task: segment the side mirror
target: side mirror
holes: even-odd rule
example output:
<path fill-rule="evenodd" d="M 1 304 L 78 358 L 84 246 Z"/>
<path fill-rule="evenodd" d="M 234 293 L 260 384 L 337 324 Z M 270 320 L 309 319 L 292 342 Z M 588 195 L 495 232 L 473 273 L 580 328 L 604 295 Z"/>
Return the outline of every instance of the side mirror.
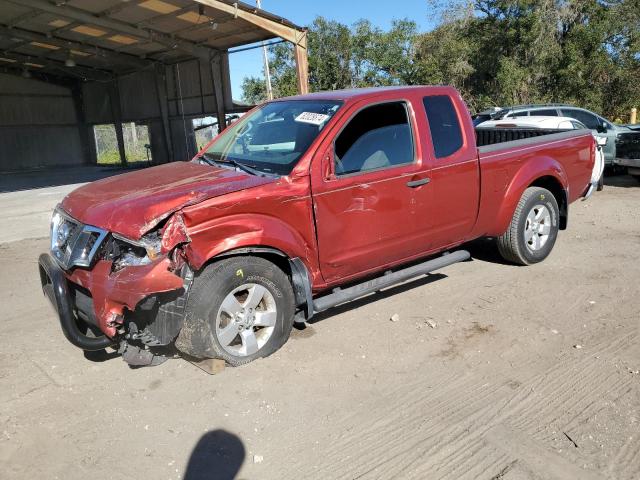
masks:
<path fill-rule="evenodd" d="M 599 133 L 606 133 L 608 129 L 607 130 L 607 125 L 603 122 L 601 122 L 598 126 L 596 130 Z"/>

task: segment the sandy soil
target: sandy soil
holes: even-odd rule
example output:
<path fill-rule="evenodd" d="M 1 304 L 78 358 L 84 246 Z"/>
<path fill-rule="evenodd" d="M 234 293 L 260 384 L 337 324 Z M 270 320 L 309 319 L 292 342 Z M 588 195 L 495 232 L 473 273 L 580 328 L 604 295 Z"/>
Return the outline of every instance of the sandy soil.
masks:
<path fill-rule="evenodd" d="M 65 341 L 52 310 L 40 292 L 36 267 L 37 254 L 46 249 L 46 239 L 24 240 L 0 245 L 4 318 L 0 354 L 0 477 L 8 479 L 173 478 L 204 479 L 233 478 L 255 479 L 404 478 L 429 479 L 640 479 L 640 261 L 640 186 L 627 177 L 614 177 L 607 188 L 589 201 L 572 204 L 569 230 L 561 233 L 553 254 L 542 264 L 525 268 L 501 264 L 488 241 L 471 245 L 474 260 L 324 314 L 305 330 L 295 332 L 284 349 L 267 359 L 211 377 L 185 361 L 172 360 L 159 367 L 131 370 L 118 358 L 85 356 Z M 389 321 L 396 312 L 401 320 Z"/>

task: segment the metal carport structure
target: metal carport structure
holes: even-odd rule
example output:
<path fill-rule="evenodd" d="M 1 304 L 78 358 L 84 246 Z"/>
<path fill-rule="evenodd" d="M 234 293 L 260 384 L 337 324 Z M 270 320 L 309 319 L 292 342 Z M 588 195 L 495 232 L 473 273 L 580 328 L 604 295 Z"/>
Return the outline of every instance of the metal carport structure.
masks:
<path fill-rule="evenodd" d="M 307 92 L 307 31 L 283 18 L 244 3 L 225 0 L 44 0 L 0 0 L 0 171 L 59 164 L 95 164 L 95 149 L 92 125 L 107 123 L 115 125 L 121 161 L 125 161 L 122 122 L 145 122 L 151 133 L 153 158 L 156 163 L 188 158 L 194 151 L 189 138 L 194 132 L 185 119 L 215 115 L 220 125 L 225 125 L 225 114 L 244 111 L 248 106 L 235 103 L 231 97 L 229 50 L 278 37 L 294 45 L 299 93 Z M 47 152 L 35 152 L 28 142 L 47 144 Z"/>

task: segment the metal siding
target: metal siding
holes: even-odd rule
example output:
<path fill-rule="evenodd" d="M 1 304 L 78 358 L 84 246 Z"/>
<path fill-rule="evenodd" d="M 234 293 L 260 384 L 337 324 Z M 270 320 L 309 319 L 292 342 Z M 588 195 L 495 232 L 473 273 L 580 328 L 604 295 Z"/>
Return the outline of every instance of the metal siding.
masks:
<path fill-rule="evenodd" d="M 100 82 L 87 82 L 82 85 L 86 122 L 90 124 L 107 124 L 113 122 L 109 94 L 109 84 Z"/>
<path fill-rule="evenodd" d="M 174 152 L 173 153 L 173 160 L 189 160 L 197 153 L 195 144 L 194 133 L 192 123 L 189 119 L 185 119 L 184 124 L 182 118 L 176 118 L 171 120 L 172 139 Z"/>
<path fill-rule="evenodd" d="M 0 171 L 11 171 L 30 168 L 59 165 L 78 165 L 83 163 L 83 156 L 72 94 L 70 89 L 30 79 L 0 74 L 0 149 Z"/>
<path fill-rule="evenodd" d="M 61 125 L 75 125 L 76 121 L 75 110 L 72 97 L 26 96 L 6 96 L 2 95 L 0 98 L 0 126 Z"/>
<path fill-rule="evenodd" d="M 149 71 L 142 71 L 123 77 L 119 79 L 119 87 L 123 120 L 128 121 L 134 121 L 138 119 L 146 119 L 160 116 L 154 73 Z"/>
<path fill-rule="evenodd" d="M 68 127 L 0 127 L 0 171 L 12 171 L 31 168 L 62 165 L 83 165 L 82 151 L 78 129 L 74 126 Z"/>
<path fill-rule="evenodd" d="M 62 95 L 71 96 L 71 93 L 69 89 L 61 86 L 47 83 L 32 79 L 26 79 L 19 76 L 4 74 L 0 73 L 0 93 L 5 94 L 33 94 L 40 95 L 44 94 L 49 95 Z"/>
<path fill-rule="evenodd" d="M 177 96 L 186 97 L 200 95 L 200 80 L 198 60 L 192 60 L 175 64 L 175 77 L 177 85 Z"/>

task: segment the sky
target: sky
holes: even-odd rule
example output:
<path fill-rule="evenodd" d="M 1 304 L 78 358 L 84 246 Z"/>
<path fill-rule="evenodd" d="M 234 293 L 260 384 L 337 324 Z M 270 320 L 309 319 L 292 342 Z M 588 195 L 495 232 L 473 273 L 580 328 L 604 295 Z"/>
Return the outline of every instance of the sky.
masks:
<path fill-rule="evenodd" d="M 393 19 L 407 18 L 416 22 L 421 30 L 425 31 L 434 27 L 433 20 L 433 15 L 429 15 L 429 9 L 427 0 L 397 0 L 393 2 L 378 0 L 262 0 L 262 8 L 272 13 L 285 18 L 300 26 L 305 26 L 310 24 L 316 16 L 320 15 L 330 20 L 336 20 L 342 23 L 349 25 L 363 18 L 369 20 L 375 25 L 385 29 L 389 27 Z M 230 55 L 231 78 L 233 99 L 241 99 L 241 83 L 245 76 L 262 76 L 262 49 L 255 49 L 236 53 Z M 245 0 L 246 3 L 254 4 L 256 0 Z"/>

